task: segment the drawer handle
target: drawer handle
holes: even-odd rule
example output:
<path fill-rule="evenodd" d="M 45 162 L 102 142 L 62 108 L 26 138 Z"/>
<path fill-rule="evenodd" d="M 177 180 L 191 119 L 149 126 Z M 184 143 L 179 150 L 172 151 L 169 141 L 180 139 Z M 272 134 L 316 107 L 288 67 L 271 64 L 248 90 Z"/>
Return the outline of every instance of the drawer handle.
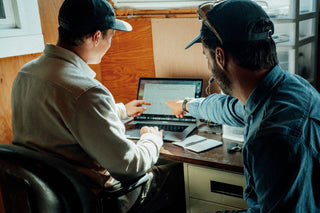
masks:
<path fill-rule="evenodd" d="M 210 184 L 211 188 L 211 192 L 218 193 L 230 196 L 241 198 L 243 198 L 243 188 L 244 187 L 231 184 L 224 183 L 215 181 L 213 181 L 211 179 Z"/>

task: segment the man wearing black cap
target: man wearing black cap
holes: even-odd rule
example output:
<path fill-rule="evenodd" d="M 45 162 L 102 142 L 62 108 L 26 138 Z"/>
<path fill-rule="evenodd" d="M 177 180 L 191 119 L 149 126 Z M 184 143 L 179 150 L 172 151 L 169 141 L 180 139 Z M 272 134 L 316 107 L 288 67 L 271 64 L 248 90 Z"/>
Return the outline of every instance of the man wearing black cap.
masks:
<path fill-rule="evenodd" d="M 217 123 L 245 128 L 244 135 L 243 154 L 244 172 L 247 186 L 244 192 L 244 198 L 250 208 L 242 212 L 320 212 L 320 95 L 306 80 L 281 69 L 278 63 L 275 44 L 271 36 L 274 30 L 273 24 L 263 9 L 254 2 L 249 0 L 229 0 L 206 3 L 199 6 L 197 15 L 203 22 L 200 35 L 189 44 L 187 48 L 196 43 L 202 43 L 203 53 L 207 58 L 209 68 L 224 94 L 213 94 L 205 98 L 190 100 L 167 101 L 173 112 L 178 117 L 182 117 L 187 112 L 197 118 L 207 119 Z"/>
<path fill-rule="evenodd" d="M 178 171 L 183 176 L 181 164 L 171 164 L 157 167 L 153 166 L 158 160 L 160 149 L 163 143 L 163 132 L 154 127 L 142 127 L 141 132 L 141 139 L 136 142 L 127 139 L 125 135 L 125 127 L 120 120 L 129 116 L 133 117 L 141 114 L 145 109 L 142 104 L 150 105 L 148 102 L 135 100 L 127 104 L 115 103 L 112 95 L 101 83 L 94 79 L 95 74 L 88 65 L 100 63 L 101 59 L 110 47 L 115 30 L 132 31 L 131 25 L 115 18 L 115 14 L 111 5 L 105 0 L 64 0 L 59 12 L 59 37 L 57 45 L 46 44 L 44 55 L 24 66 L 19 72 L 14 82 L 12 92 L 12 109 L 13 143 L 22 145 L 67 159 L 92 180 L 92 187 L 95 192 L 101 191 L 105 187 L 133 178 L 138 177 L 148 172 L 150 179 L 143 189 L 139 188 L 126 196 L 121 197 L 119 204 L 125 213 L 135 203 L 138 210 L 143 205 L 145 209 L 138 212 L 156 212 L 160 209 L 166 209 L 170 202 L 177 201 L 176 195 L 168 192 L 183 189 L 183 181 L 168 188 L 166 180 L 179 179 Z M 152 171 L 148 170 L 152 167 Z"/>

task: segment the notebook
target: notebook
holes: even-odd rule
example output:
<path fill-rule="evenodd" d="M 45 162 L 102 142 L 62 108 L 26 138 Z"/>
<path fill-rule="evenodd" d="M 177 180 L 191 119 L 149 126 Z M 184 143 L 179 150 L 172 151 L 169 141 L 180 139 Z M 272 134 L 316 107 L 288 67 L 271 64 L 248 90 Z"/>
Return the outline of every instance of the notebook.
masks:
<path fill-rule="evenodd" d="M 187 97 L 192 98 L 196 98 L 201 97 L 203 79 L 176 78 L 140 78 L 137 94 L 137 99 L 147 101 L 151 103 L 151 106 L 144 105 L 147 109 L 143 114 L 134 118 L 133 121 L 126 125 L 126 134 L 127 138 L 134 139 L 140 139 L 140 129 L 144 126 L 157 126 L 165 131 L 164 136 L 164 141 L 181 141 L 191 133 L 196 127 L 196 119 L 191 116 L 187 113 L 183 118 L 177 118 L 173 115 L 171 109 L 164 103 L 168 100 L 183 99 Z"/>
<path fill-rule="evenodd" d="M 198 135 L 193 135 L 191 136 L 186 138 L 182 141 L 177 142 L 173 142 L 173 144 L 177 145 L 195 152 L 202 152 L 216 147 L 222 145 L 222 142 L 213 139 L 209 139 Z"/>

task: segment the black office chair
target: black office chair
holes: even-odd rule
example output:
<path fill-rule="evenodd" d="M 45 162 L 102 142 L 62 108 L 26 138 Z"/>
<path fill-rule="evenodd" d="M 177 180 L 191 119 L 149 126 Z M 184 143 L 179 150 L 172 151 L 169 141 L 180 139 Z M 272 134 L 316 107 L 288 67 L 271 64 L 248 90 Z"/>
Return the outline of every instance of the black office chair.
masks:
<path fill-rule="evenodd" d="M 0 144 L 0 188 L 6 213 L 83 213 L 118 212 L 115 199 L 119 196 L 123 195 L 145 183 L 148 179 L 147 175 L 132 181 L 125 183 L 109 190 L 103 190 L 104 196 L 108 196 L 107 200 L 110 204 L 107 209 L 103 209 L 100 197 L 93 194 L 88 184 L 87 178 L 81 173 L 77 171 L 74 167 L 63 160 L 55 157 L 26 148 L 22 146 Z"/>

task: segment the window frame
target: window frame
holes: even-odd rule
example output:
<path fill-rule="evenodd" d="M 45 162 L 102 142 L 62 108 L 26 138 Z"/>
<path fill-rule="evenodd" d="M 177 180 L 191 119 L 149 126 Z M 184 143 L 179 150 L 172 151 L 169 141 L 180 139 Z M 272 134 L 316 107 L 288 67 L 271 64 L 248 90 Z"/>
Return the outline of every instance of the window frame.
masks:
<path fill-rule="evenodd" d="M 115 7 L 120 9 L 125 8 L 131 8 L 137 10 L 143 10 L 174 9 L 178 9 L 195 8 L 202 3 L 207 1 L 201 0 L 151 0 L 111 0 Z"/>
<path fill-rule="evenodd" d="M 192 18 L 196 17 L 197 6 L 206 1 L 200 0 L 177 0 L 172 2 L 171 0 L 161 0 L 163 1 L 155 0 L 149 0 L 150 2 L 148 3 L 142 0 L 109 0 L 109 1 L 115 9 L 117 17 L 122 18 Z M 156 4 L 159 6 L 154 6 Z"/>
<path fill-rule="evenodd" d="M 4 2 L 2 3 L 8 4 L 8 2 L 11 4 L 13 13 L 8 16 L 10 17 L 14 17 L 14 21 L 11 20 L 11 24 L 3 24 L 0 28 L 0 58 L 8 57 L 27 54 L 42 52 L 44 47 L 44 41 L 41 28 L 41 24 L 37 0 L 0 0 Z M 10 12 L 9 10 L 4 12 Z"/>

